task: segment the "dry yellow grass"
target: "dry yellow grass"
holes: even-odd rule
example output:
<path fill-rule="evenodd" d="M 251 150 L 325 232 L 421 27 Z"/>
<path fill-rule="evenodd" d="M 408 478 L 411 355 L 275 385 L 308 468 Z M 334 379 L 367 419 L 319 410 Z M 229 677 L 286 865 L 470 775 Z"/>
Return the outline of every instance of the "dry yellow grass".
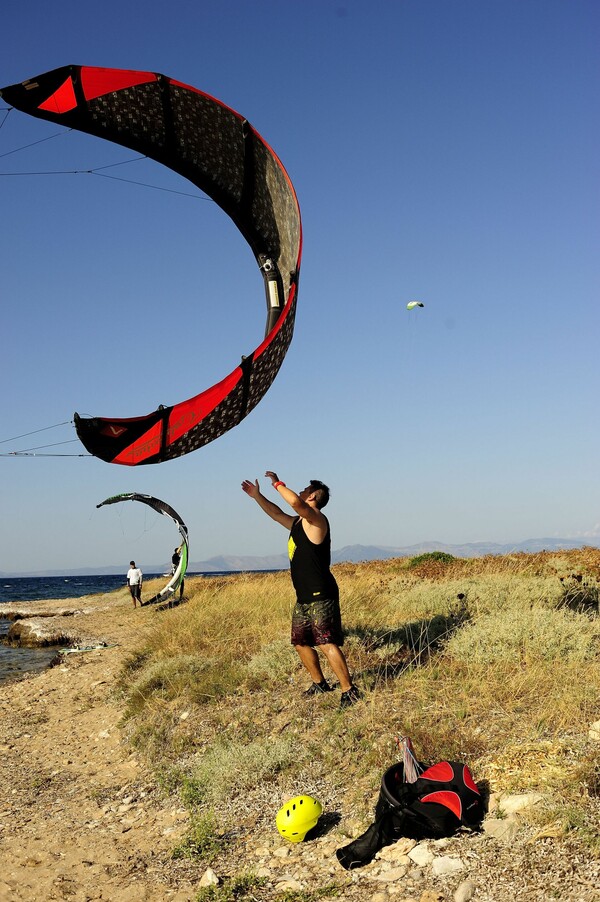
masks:
<path fill-rule="evenodd" d="M 340 586 L 349 662 L 365 695 L 362 703 L 341 714 L 333 702 L 309 703 L 301 695 L 308 682 L 288 641 L 292 594 L 288 573 L 250 574 L 219 578 L 190 578 L 186 584 L 189 600 L 184 606 L 156 613 L 156 628 L 148 644 L 130 663 L 122 685 L 128 694 L 128 728 L 131 738 L 172 775 L 170 785 L 187 786 L 188 800 L 200 806 L 228 791 L 220 764 L 232 749 L 247 794 L 271 785 L 275 795 L 294 790 L 308 760 L 311 774 L 342 793 L 359 814 L 368 812 L 383 769 L 395 759 L 394 736 L 410 734 L 421 759 L 431 761 L 446 757 L 469 762 L 477 779 L 486 779 L 494 791 L 542 791 L 548 798 L 538 832 L 572 827 L 586 837 L 594 833 L 599 785 L 596 744 L 588 738 L 589 726 L 600 718 L 600 621 L 597 614 L 600 550 L 584 549 L 580 551 L 441 562 L 426 560 L 415 568 L 405 560 L 340 565 L 334 570 Z"/>

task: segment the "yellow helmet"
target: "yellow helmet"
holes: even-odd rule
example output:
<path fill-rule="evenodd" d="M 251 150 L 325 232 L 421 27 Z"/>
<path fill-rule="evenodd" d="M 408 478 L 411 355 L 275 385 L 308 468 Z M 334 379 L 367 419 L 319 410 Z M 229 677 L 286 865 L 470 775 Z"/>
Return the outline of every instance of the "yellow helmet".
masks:
<path fill-rule="evenodd" d="M 314 828 L 322 811 L 322 807 L 318 800 L 310 796 L 301 795 L 291 799 L 282 806 L 278 812 L 276 818 L 277 829 L 282 836 L 292 842 L 302 842 L 308 831 Z"/>

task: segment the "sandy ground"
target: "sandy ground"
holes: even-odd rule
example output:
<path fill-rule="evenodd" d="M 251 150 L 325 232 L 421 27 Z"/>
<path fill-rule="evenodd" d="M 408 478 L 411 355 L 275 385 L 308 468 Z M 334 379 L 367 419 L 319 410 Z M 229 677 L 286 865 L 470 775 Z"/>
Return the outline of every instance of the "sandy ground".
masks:
<path fill-rule="evenodd" d="M 151 607 L 133 609 L 127 590 L 110 595 L 12 606 L 12 613 L 29 615 L 13 624 L 25 640 L 29 632 L 42 639 L 61 636 L 63 644 L 106 642 L 106 648 L 61 656 L 57 665 L 45 672 L 0 687 L 0 901 L 5 902 L 45 902 L 49 900 L 134 902 L 194 902 L 204 868 L 186 859 L 173 860 L 170 853 L 187 829 L 187 811 L 158 791 L 152 774 L 123 738 L 121 727 L 122 705 L 115 688 L 125 660 L 161 614 Z M 344 883 L 343 898 L 353 902 L 444 902 L 455 901 L 458 883 L 468 877 L 475 893 L 462 896 L 482 902 L 548 902 L 552 899 L 587 902 L 600 898 L 598 865 L 579 849 L 550 840 L 530 845 L 526 839 L 506 845 L 483 834 L 450 839 L 446 850 L 467 862 L 464 874 L 448 881 L 433 878 L 427 869 L 409 885 L 403 880 L 382 884 L 394 871 L 381 875 L 381 861 L 348 875 L 335 864 L 334 852 L 341 838 L 325 836 L 305 849 L 296 846 L 285 849 L 272 828 L 265 836 L 250 836 L 240 843 L 228 873 L 238 870 L 243 861 L 265 865 L 277 893 L 278 873 L 289 872 L 307 886 L 321 886 L 332 880 Z M 11 607 L 3 604 L 3 615 L 11 614 Z"/>
<path fill-rule="evenodd" d="M 119 727 L 120 709 L 114 694 L 115 680 L 130 649 L 136 646 L 156 615 L 152 608 L 133 609 L 127 592 L 77 600 L 77 612 L 68 617 L 69 601 L 19 604 L 18 611 L 62 612 L 63 616 L 28 620 L 31 625 L 49 633 L 55 630 L 85 645 L 99 639 L 114 647 L 63 656 L 53 669 L 21 681 L 0 686 L 0 898 L 5 902 L 51 900 L 182 901 L 194 898 L 198 877 L 193 871 L 188 878 L 185 863 L 172 862 L 169 852 L 186 827 L 186 812 L 162 797 L 139 759 L 123 744 Z"/>

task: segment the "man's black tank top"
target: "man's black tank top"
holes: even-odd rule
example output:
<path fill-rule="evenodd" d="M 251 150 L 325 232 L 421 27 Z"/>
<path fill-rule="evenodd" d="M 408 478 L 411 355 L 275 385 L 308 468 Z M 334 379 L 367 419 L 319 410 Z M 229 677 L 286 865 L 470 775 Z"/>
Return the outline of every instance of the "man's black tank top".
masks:
<path fill-rule="evenodd" d="M 290 573 L 297 597 L 298 602 L 305 603 L 322 599 L 338 599 L 338 588 L 335 579 L 330 571 L 331 551 L 331 542 L 329 524 L 325 538 L 320 544 L 313 543 L 306 534 L 299 516 L 293 523 L 288 542 L 288 550 L 290 562 Z"/>

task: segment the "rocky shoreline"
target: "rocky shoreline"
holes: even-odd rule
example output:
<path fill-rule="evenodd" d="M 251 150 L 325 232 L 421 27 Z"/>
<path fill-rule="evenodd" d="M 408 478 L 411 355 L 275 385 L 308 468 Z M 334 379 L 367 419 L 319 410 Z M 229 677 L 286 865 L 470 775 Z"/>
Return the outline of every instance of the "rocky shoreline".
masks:
<path fill-rule="evenodd" d="M 69 600 L 61 599 L 30 602 L 4 603 L 0 610 L 1 618 L 12 623 L 5 637 L 6 644 L 22 647 L 37 648 L 52 646 L 59 646 L 82 641 L 96 641 L 98 629 L 98 618 L 114 609 L 116 593 L 102 594 Z M 99 631 L 105 631 L 103 625 Z"/>
<path fill-rule="evenodd" d="M 442 841 L 417 843 L 404 839 L 381 851 L 370 865 L 348 873 L 338 864 L 334 851 L 348 841 L 348 830 L 358 836 L 365 824 L 332 824 L 311 842 L 292 845 L 281 838 L 269 823 L 260 821 L 254 830 L 245 832 L 208 870 L 187 859 L 174 860 L 171 853 L 188 828 L 188 813 L 176 800 L 163 796 L 145 763 L 124 740 L 119 726 L 122 709 L 114 688 L 128 653 L 142 644 L 144 632 L 155 625 L 157 613 L 150 608 L 133 609 L 127 591 L 84 598 L 7 606 L 5 613 L 12 617 L 11 642 L 25 643 L 103 646 L 80 654 L 62 655 L 57 665 L 43 673 L 0 687 L 0 897 L 7 902 L 50 900 L 133 902 L 193 902 L 201 886 L 225 884 L 232 875 L 252 871 L 264 884 L 256 898 L 273 900 L 285 894 L 298 901 L 335 898 L 361 902 L 541 902 L 557 898 L 569 902 L 593 902 L 600 898 L 600 866 L 571 841 L 547 833 L 539 836 L 521 820 L 522 810 L 540 801 L 534 793 L 492 800 L 482 833 L 462 834 Z"/>

